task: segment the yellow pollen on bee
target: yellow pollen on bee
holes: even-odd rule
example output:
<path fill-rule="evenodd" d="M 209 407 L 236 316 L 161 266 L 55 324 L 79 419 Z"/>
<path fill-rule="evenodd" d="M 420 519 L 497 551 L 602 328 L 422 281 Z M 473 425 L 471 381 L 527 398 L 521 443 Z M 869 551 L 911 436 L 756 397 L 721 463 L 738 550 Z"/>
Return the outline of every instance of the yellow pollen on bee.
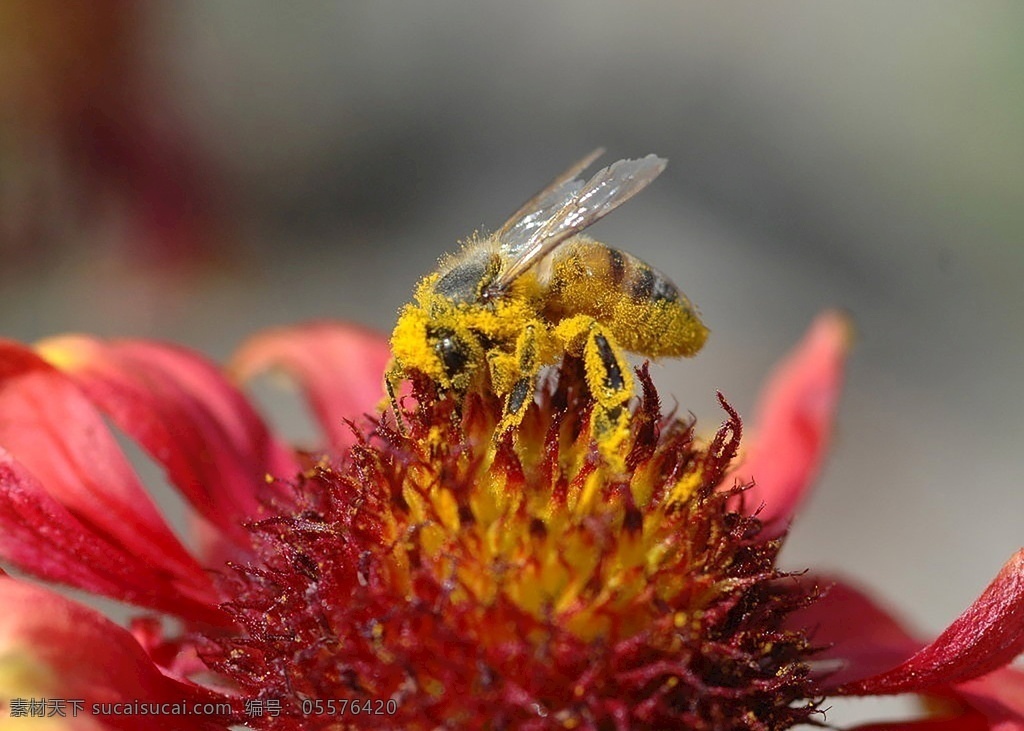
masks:
<path fill-rule="evenodd" d="M 427 330 L 430 319 L 425 311 L 411 306 L 406 306 L 401 313 L 391 338 L 391 351 L 403 364 L 404 368 L 413 368 L 441 383 L 445 383 L 447 379 L 440 362 L 429 345 Z"/>

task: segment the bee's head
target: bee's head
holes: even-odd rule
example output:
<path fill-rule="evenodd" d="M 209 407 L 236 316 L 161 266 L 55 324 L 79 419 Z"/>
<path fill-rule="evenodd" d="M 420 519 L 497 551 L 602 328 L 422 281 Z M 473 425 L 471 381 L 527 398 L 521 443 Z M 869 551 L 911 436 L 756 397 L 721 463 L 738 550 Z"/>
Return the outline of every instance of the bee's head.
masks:
<path fill-rule="evenodd" d="M 436 299 L 423 304 L 411 303 L 402 309 L 391 339 L 392 352 L 400 368 L 405 371 L 417 371 L 427 376 L 444 389 L 463 390 L 469 386 L 477 365 L 485 360 L 482 344 L 471 328 L 466 325 L 453 308 L 447 307 L 440 313 L 436 312 Z"/>

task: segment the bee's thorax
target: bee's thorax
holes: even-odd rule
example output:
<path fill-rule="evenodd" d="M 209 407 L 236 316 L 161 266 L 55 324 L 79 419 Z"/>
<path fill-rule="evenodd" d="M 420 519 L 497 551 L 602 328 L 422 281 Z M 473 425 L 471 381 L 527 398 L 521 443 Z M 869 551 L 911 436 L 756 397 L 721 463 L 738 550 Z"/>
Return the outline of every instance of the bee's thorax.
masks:
<path fill-rule="evenodd" d="M 434 293 L 445 299 L 461 304 L 477 302 L 481 300 L 489 285 L 496 277 L 500 268 L 500 259 L 491 252 L 483 248 L 465 250 L 462 255 L 454 259 L 448 269 L 442 274 L 433 287 Z"/>

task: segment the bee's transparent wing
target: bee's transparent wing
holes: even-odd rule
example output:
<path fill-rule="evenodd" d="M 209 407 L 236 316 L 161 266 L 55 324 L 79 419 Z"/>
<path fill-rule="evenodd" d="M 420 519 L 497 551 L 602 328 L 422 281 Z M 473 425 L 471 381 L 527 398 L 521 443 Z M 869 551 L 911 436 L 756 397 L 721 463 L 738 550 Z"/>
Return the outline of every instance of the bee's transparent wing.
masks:
<path fill-rule="evenodd" d="M 542 260 L 562 242 L 596 222 L 647 186 L 664 170 L 667 161 L 652 154 L 638 160 L 621 160 L 599 171 L 585 184 L 578 180 L 568 180 L 549 187 L 533 200 L 538 202 L 537 208 L 527 213 L 531 221 L 523 226 L 526 236 L 521 241 L 511 242 L 498 236 L 508 253 L 515 257 L 508 269 L 501 274 L 491 286 L 500 291 Z M 501 231 L 518 231 L 519 220 L 511 225 L 507 224 Z"/>
<path fill-rule="evenodd" d="M 528 200 L 510 217 L 496 233 L 497 238 L 506 254 L 514 258 L 530 239 L 533 233 L 542 226 L 570 200 L 579 192 L 583 185 L 583 180 L 577 179 L 578 175 L 604 153 L 604 148 L 597 148 L 565 170 L 546 187 Z"/>

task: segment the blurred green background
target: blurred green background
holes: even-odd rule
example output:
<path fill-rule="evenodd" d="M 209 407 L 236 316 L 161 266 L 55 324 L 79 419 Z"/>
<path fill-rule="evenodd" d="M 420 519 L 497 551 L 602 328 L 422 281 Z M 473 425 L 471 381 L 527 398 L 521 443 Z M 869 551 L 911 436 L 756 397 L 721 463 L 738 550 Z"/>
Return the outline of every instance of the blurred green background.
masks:
<path fill-rule="evenodd" d="M 656 367 L 659 387 L 713 428 L 722 417 L 713 398 L 717 388 L 749 415 L 761 379 L 822 308 L 845 307 L 859 328 L 833 456 L 785 551 L 786 564 L 838 570 L 872 587 L 926 632 L 938 631 L 975 597 L 1024 538 L 1024 387 L 1024 5 L 1011 2 L 683 2 L 275 2 L 269 0 L 55 3 L 10 0 L 0 10 L 0 333 L 27 341 L 69 329 L 178 339 L 221 359 L 256 329 L 313 317 L 345 317 L 386 331 L 419 276 L 474 229 L 494 228 L 553 175 L 596 145 L 608 147 L 607 161 L 655 152 L 670 159 L 669 170 L 648 190 L 591 230 L 597 238 L 633 252 L 662 270 L 696 302 L 714 333 L 698 359 Z M 287 431 L 304 440 L 312 433 L 295 408 L 283 408 Z"/>

